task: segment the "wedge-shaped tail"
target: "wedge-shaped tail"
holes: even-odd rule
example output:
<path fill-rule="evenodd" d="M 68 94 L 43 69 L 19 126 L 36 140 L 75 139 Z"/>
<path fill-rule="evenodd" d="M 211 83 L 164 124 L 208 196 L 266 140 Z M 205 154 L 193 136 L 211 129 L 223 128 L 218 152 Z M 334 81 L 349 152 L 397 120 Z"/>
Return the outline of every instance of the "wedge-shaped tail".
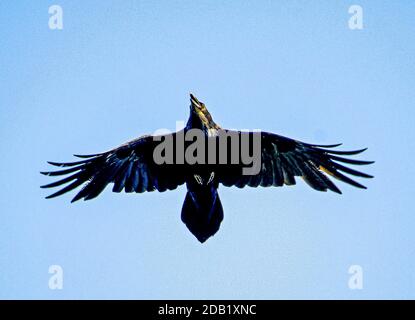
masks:
<path fill-rule="evenodd" d="M 202 243 L 215 234 L 219 229 L 224 216 L 222 206 L 217 190 L 210 191 L 209 189 L 204 195 L 199 193 L 197 195 L 190 192 L 187 192 L 182 209 L 181 218 L 193 235 Z"/>

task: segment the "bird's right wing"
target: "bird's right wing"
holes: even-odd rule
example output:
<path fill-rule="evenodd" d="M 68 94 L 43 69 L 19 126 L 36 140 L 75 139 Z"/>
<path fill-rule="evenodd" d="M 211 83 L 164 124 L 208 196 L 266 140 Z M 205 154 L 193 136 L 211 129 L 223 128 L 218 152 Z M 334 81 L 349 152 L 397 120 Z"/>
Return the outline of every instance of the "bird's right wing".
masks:
<path fill-rule="evenodd" d="M 160 143 L 160 138 L 156 141 L 153 136 L 144 136 L 131 141 L 109 151 L 97 154 L 89 155 L 76 155 L 84 160 L 66 163 L 49 162 L 49 164 L 59 167 L 65 167 L 63 170 L 41 173 L 48 176 L 55 176 L 70 175 L 60 180 L 43 186 L 41 188 L 48 188 L 57 187 L 67 184 L 67 185 L 55 193 L 46 198 L 52 198 L 61 195 L 78 187 L 84 184 L 82 188 L 72 200 L 72 202 L 81 199 L 88 200 L 97 197 L 109 183 L 114 183 L 112 192 L 120 192 L 124 189 L 127 192 L 135 192 L 139 193 L 157 190 L 161 192 L 174 189 L 185 182 L 185 171 L 183 166 L 171 164 L 156 164 L 154 160 L 154 150 Z M 162 140 L 171 137 L 173 141 L 176 133 L 162 136 Z"/>
<path fill-rule="evenodd" d="M 225 186 L 236 186 L 240 188 L 247 186 L 253 187 L 264 186 L 262 187 L 275 186 L 292 185 L 296 184 L 295 177 L 300 177 L 314 189 L 321 191 L 331 190 L 337 193 L 341 192 L 328 176 L 333 177 L 341 181 L 359 188 L 367 188 L 342 173 L 365 178 L 372 178 L 372 176 L 362 172 L 347 167 L 340 163 L 345 163 L 355 165 L 365 165 L 373 163 L 373 161 L 365 161 L 346 158 L 344 156 L 356 155 L 366 150 L 344 151 L 332 150 L 340 144 L 332 145 L 316 145 L 306 143 L 271 133 L 265 132 L 256 132 L 255 135 L 260 135 L 261 143 L 260 153 L 261 161 L 261 166 L 259 172 L 254 175 L 243 175 L 241 166 L 230 166 L 222 168 L 219 167 L 218 173 L 218 180 Z M 239 136 L 247 135 L 247 132 L 238 131 Z"/>

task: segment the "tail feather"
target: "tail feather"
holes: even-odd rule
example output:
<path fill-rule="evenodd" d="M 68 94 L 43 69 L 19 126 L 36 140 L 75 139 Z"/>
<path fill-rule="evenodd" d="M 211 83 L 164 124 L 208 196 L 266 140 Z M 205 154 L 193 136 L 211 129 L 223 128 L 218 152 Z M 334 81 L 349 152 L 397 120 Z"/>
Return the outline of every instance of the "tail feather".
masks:
<path fill-rule="evenodd" d="M 193 198 L 189 192 L 187 192 L 182 209 L 181 218 L 193 235 L 202 243 L 215 234 L 219 229 L 224 216 L 221 202 L 217 193 L 212 206 L 208 206 L 198 203 L 196 198 Z"/>

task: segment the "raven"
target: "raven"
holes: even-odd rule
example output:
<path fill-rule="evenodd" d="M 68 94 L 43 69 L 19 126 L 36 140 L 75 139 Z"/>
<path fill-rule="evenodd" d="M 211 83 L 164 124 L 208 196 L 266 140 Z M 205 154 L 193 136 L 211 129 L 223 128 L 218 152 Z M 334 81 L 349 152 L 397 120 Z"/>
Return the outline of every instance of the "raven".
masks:
<path fill-rule="evenodd" d="M 184 129 L 164 135 L 145 135 L 105 152 L 87 155 L 74 155 L 83 160 L 65 163 L 47 162 L 52 165 L 65 168 L 60 170 L 40 173 L 49 176 L 68 175 L 61 180 L 42 186 L 43 189 L 67 185 L 46 198 L 54 198 L 83 185 L 82 189 L 73 197 L 72 202 L 82 199 L 89 200 L 98 196 L 109 183 L 113 183 L 113 192 L 141 193 L 147 191 L 163 191 L 176 189 L 179 185 L 186 184 L 187 190 L 181 213 L 181 219 L 196 238 L 203 243 L 217 232 L 223 219 L 223 210 L 218 191 L 219 184 L 227 187 L 234 186 L 241 188 L 246 187 L 296 185 L 295 177 L 299 176 L 314 189 L 320 191 L 331 191 L 341 194 L 337 186 L 329 179 L 327 175 L 364 190 L 366 187 L 348 177 L 344 173 L 359 177 L 372 178 L 373 176 L 347 167 L 342 164 L 367 165 L 374 162 L 352 159 L 343 156 L 357 155 L 367 149 L 344 151 L 332 150 L 342 144 L 324 145 L 309 144 L 268 132 L 248 132 L 223 129 L 214 122 L 204 103 L 198 100 L 194 95 L 190 94 L 190 116 Z M 205 153 L 201 161 L 179 161 L 183 156 L 178 153 L 173 155 L 173 161 L 161 161 L 154 156 L 160 149 L 159 158 L 165 156 L 168 150 L 181 150 L 179 136 L 184 136 L 193 130 L 199 130 L 207 143 L 189 153 L 187 149 L 196 141 L 186 138 L 182 144 L 186 157 L 198 153 Z M 247 166 L 240 158 L 234 158 L 240 161 L 216 161 L 223 156 L 227 159 L 234 155 L 233 145 L 242 151 L 242 142 L 245 137 L 248 142 L 245 152 L 253 153 L 255 143 L 260 146 L 257 156 L 260 164 L 256 171 L 248 173 L 244 172 Z M 211 149 L 206 146 L 212 141 L 217 141 L 222 133 L 235 135 L 239 140 L 235 146 L 228 136 L 222 150 L 217 144 Z M 203 161 L 207 158 L 215 161 Z"/>

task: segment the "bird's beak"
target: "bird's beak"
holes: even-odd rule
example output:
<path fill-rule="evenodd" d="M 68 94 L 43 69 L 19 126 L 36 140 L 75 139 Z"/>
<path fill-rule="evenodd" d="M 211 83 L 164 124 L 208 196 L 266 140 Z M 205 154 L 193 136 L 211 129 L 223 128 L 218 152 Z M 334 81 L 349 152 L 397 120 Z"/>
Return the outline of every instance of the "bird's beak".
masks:
<path fill-rule="evenodd" d="M 210 124 L 210 120 L 206 117 L 209 116 L 210 118 L 210 115 L 203 103 L 204 102 L 200 102 L 194 95 L 190 93 L 190 99 L 191 103 L 190 107 L 191 111 L 192 112 L 198 116 L 204 125 L 209 126 Z"/>
<path fill-rule="evenodd" d="M 191 93 L 190 94 L 190 98 L 191 104 L 192 106 L 197 108 L 198 109 L 202 108 L 201 107 L 201 105 L 197 98 Z"/>

